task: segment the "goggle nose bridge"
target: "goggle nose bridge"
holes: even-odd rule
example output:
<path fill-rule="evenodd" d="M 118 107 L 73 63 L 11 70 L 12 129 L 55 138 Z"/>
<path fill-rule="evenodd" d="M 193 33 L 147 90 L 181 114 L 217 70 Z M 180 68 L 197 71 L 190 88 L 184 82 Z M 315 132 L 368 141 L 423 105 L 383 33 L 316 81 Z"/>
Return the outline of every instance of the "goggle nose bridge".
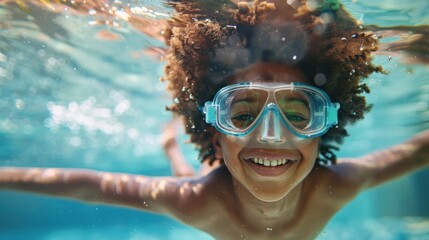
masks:
<path fill-rule="evenodd" d="M 282 142 L 283 140 L 281 134 L 280 112 L 279 112 L 277 104 L 273 102 L 269 102 L 265 107 L 262 114 L 261 115 L 261 119 L 262 123 L 260 122 L 256 124 L 262 124 L 261 129 L 260 128 L 261 133 L 257 140 L 259 140 L 263 142 Z"/>
<path fill-rule="evenodd" d="M 290 124 L 285 118 L 280 111 L 282 111 L 279 106 L 276 98 L 276 94 L 277 90 L 271 91 L 267 89 L 264 89 L 267 93 L 266 101 L 262 109 L 260 114 L 256 120 L 251 128 L 251 132 L 256 130 L 258 135 L 256 137 L 258 141 L 268 143 L 281 143 L 286 141 L 285 136 L 286 138 L 285 131 L 294 132 L 291 128 Z"/>

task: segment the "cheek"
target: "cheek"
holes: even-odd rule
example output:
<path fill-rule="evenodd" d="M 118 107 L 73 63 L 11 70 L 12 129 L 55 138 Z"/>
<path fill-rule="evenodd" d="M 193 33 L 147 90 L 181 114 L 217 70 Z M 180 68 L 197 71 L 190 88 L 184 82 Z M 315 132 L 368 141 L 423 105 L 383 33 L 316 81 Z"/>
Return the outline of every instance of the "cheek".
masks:
<path fill-rule="evenodd" d="M 301 152 L 304 158 L 315 162 L 319 154 L 320 143 L 321 141 L 320 137 L 315 139 L 311 142 L 311 143 L 301 150 Z"/>
<path fill-rule="evenodd" d="M 229 135 L 221 134 L 219 134 L 218 139 L 219 146 L 223 149 L 230 149 L 241 148 L 243 147 L 243 143 L 237 137 Z"/>
<path fill-rule="evenodd" d="M 240 152 L 243 148 L 243 146 L 238 143 L 230 136 L 224 136 L 223 134 L 223 136 L 219 138 L 219 144 L 220 148 L 219 150 L 221 153 L 224 161 L 229 170 L 233 172 L 233 170 L 240 164 L 236 164 L 240 161 L 238 156 Z"/>
<path fill-rule="evenodd" d="M 242 147 L 230 138 L 232 137 L 223 135 L 218 139 L 220 140 L 219 143 L 220 149 L 219 149 L 222 154 L 223 158 L 227 161 L 232 159 L 233 158 L 238 158 L 238 153 L 240 148 Z"/>

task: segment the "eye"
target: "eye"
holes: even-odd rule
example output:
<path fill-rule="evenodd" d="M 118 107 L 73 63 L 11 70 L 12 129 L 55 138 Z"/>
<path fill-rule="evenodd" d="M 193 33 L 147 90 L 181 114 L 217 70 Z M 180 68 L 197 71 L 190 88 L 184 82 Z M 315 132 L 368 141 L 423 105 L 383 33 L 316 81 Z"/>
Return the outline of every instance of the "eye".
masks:
<path fill-rule="evenodd" d="M 295 112 L 286 112 L 285 115 L 286 117 L 290 122 L 293 126 L 299 129 L 304 129 L 307 125 L 309 121 L 307 117 Z"/>
<path fill-rule="evenodd" d="M 307 121 L 307 118 L 303 116 L 298 115 L 300 114 L 292 113 L 287 113 L 285 114 L 288 120 L 293 121 L 298 121 L 296 122 L 303 121 Z"/>
<path fill-rule="evenodd" d="M 246 114 L 246 112 L 244 113 L 240 113 L 236 114 L 231 118 L 233 123 L 235 127 L 241 128 L 245 128 L 251 125 L 255 119 L 255 117 L 252 113 L 248 112 Z"/>

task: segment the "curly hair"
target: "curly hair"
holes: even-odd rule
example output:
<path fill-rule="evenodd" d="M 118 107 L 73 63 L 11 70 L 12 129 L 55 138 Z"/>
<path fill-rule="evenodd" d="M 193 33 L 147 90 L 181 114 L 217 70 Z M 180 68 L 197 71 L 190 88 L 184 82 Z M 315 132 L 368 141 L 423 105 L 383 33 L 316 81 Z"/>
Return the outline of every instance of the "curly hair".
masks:
<path fill-rule="evenodd" d="M 205 123 L 203 116 L 199 109 L 205 102 L 211 100 L 219 89 L 228 84 L 224 81 L 238 70 L 258 62 L 278 63 L 299 69 L 312 84 L 326 91 L 332 101 L 340 103 L 339 123 L 322 136 L 318 160 L 318 164 L 334 164 L 336 160 L 335 152 L 348 134 L 345 126 L 363 118 L 365 113 L 372 107 L 365 100 L 364 94 L 369 92 L 369 88 L 361 80 L 376 72 L 383 72 L 382 67 L 373 65 L 371 53 L 377 50 L 378 42 L 377 37 L 364 31 L 337 1 L 325 1 L 317 6 L 309 7 L 304 0 L 293 1 L 291 6 L 285 1 L 275 0 L 273 1 L 256 1 L 251 4 L 245 2 L 233 5 L 228 9 L 223 8 L 215 9 L 199 8 L 195 2 L 186 4 L 182 2 L 174 4 L 179 15 L 170 22 L 170 26 L 166 36 L 169 49 L 164 79 L 168 81 L 168 89 L 172 92 L 173 104 L 168 109 L 183 116 L 187 133 L 190 135 L 190 141 L 198 146 L 200 160 L 212 163 L 216 160 L 214 147 L 211 140 L 214 133 L 213 127 Z"/>

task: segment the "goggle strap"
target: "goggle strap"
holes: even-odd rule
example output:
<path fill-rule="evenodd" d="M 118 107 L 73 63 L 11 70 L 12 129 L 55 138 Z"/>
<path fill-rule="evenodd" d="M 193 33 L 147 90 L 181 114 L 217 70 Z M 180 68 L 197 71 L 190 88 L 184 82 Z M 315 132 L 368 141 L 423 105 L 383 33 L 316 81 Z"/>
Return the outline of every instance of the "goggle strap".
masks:
<path fill-rule="evenodd" d="M 216 105 L 214 105 L 212 101 L 207 101 L 204 106 L 203 111 L 203 112 L 205 115 L 205 119 L 206 123 L 208 123 L 212 124 L 216 122 Z"/>
<path fill-rule="evenodd" d="M 340 104 L 338 103 L 334 103 L 328 107 L 327 108 L 327 124 L 331 126 L 334 125 L 338 124 L 338 109 L 340 108 Z"/>

